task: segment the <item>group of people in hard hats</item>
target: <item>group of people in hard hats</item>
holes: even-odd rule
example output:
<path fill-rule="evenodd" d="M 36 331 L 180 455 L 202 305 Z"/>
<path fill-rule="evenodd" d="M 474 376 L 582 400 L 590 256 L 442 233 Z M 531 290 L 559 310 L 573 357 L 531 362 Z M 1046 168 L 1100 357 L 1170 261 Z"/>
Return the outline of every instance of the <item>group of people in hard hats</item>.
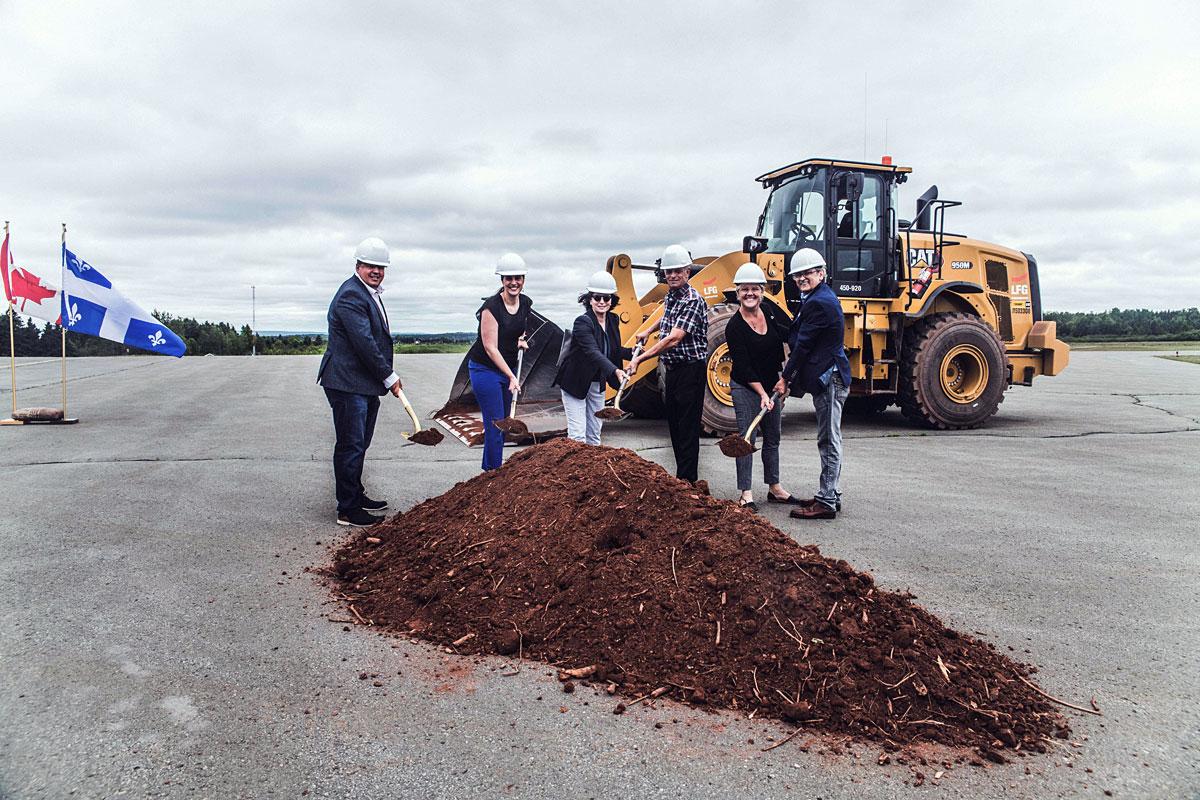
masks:
<path fill-rule="evenodd" d="M 794 505 L 790 516 L 802 519 L 832 519 L 841 508 L 841 414 L 850 383 L 849 364 L 843 349 L 843 318 L 840 301 L 826 283 L 825 259 L 813 249 L 801 249 L 790 258 L 788 276 L 795 281 L 801 300 L 798 313 L 790 320 L 774 303 L 763 303 L 767 277 L 752 261 L 740 266 L 733 279 L 739 309 L 727 322 L 725 333 L 732 364 L 732 397 L 739 430 L 746 431 L 761 411 L 764 418 L 750 436 L 751 444 L 762 434 L 762 461 L 767 502 Z M 656 342 L 646 346 L 651 330 L 638 332 L 636 348 L 623 347 L 615 308 L 620 300 L 613 275 L 602 271 L 591 275 L 578 299 L 583 308 L 564 343 L 554 382 L 561 390 L 569 438 L 599 445 L 606 385 L 618 389 L 648 359 L 657 358 L 664 372 L 663 397 L 678 477 L 698 485 L 699 444 L 708 362 L 708 303 L 689 283 L 696 267 L 682 244 L 666 247 L 658 264 L 667 288 Z M 337 441 L 334 456 L 338 524 L 364 526 L 378 522 L 387 502 L 367 497 L 361 481 L 363 461 L 372 436 L 380 396 L 390 391 L 400 397 L 401 383 L 393 369 L 390 329 L 380 294 L 389 252 L 381 240 L 369 237 L 356 250 L 355 274 L 342 284 L 329 307 L 329 342 L 318 375 L 333 413 Z M 505 433 L 493 423 L 505 418 L 520 384 L 517 366 L 520 351 L 526 349 L 532 301 L 524 293 L 527 265 L 519 255 L 507 252 L 496 264 L 501 288 L 477 310 L 478 332 L 467 358 L 470 381 L 484 421 L 483 470 L 501 467 Z M 817 419 L 817 439 L 821 462 L 820 489 L 810 500 L 800 500 L 781 485 L 779 471 L 780 424 L 783 401 L 795 389 L 812 395 Z M 752 488 L 753 457 L 749 455 L 737 458 L 739 505 L 758 511 Z"/>

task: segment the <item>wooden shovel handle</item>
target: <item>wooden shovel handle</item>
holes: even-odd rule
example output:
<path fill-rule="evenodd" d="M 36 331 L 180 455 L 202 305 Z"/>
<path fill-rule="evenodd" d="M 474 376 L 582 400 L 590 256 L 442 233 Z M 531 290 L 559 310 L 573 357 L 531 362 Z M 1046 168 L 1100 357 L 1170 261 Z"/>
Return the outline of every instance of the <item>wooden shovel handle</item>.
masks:
<path fill-rule="evenodd" d="M 614 408 L 619 409 L 620 400 L 627 385 L 632 377 L 632 374 L 627 372 L 626 378 L 621 383 L 617 394 L 614 401 Z M 639 355 L 643 348 L 643 343 L 638 343 L 634 348 L 632 352 L 632 358 L 635 358 Z"/>
<path fill-rule="evenodd" d="M 748 443 L 751 435 L 759 424 L 767 412 L 768 408 L 762 408 L 756 417 L 752 421 L 743 437 Z M 774 391 L 770 397 L 772 404 L 778 401 L 779 397 L 779 393 Z"/>
<path fill-rule="evenodd" d="M 520 349 L 518 352 L 516 375 L 518 386 L 518 391 L 513 393 L 510 411 L 509 418 L 515 418 L 516 414 L 517 399 L 520 389 L 521 374 L 523 362 L 524 350 Z"/>
<path fill-rule="evenodd" d="M 399 397 L 406 411 L 412 420 L 415 429 L 413 433 L 420 432 L 422 429 L 419 420 L 414 410 L 402 389 L 399 389 Z"/>

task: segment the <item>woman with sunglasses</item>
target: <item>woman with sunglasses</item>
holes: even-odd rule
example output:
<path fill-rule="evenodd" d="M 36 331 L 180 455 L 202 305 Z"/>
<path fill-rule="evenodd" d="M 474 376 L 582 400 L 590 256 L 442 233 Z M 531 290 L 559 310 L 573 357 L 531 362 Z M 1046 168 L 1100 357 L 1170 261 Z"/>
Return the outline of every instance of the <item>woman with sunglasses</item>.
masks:
<path fill-rule="evenodd" d="M 571 439 L 593 445 L 600 444 L 602 421 L 594 415 L 604 407 L 604 383 L 617 388 L 628 374 L 619 366 L 632 355 L 631 349 L 621 347 L 619 325 L 616 315 L 610 312 L 618 302 L 615 279 L 608 272 L 600 271 L 592 275 L 579 299 L 585 310 L 574 322 L 569 343 L 561 360 L 554 383 L 560 387 L 567 418 L 567 435 Z"/>
<path fill-rule="evenodd" d="M 492 423 L 508 416 L 513 394 L 518 391 L 519 379 L 516 373 L 518 351 L 529 347 L 524 339 L 532 302 L 523 292 L 527 267 L 522 257 L 514 253 L 506 253 L 498 260 L 495 272 L 500 278 L 501 289 L 485 301 L 476 314 L 479 323 L 477 338 L 468 353 L 468 367 L 472 389 L 482 414 L 484 432 L 483 471 L 492 470 L 501 467 L 505 434 Z"/>
<path fill-rule="evenodd" d="M 787 337 L 787 319 L 772 303 L 763 303 L 766 281 L 763 270 L 752 262 L 740 266 L 733 279 L 739 304 L 738 313 L 730 317 L 725 329 L 726 340 L 732 362 L 731 379 L 732 398 L 739 431 L 744 433 L 761 410 L 768 410 L 750 440 L 752 445 L 761 431 L 763 439 L 761 454 L 765 482 L 768 486 L 767 502 L 800 505 L 800 502 L 779 484 L 779 447 L 783 398 L 773 401 L 767 391 L 776 385 L 784 359 L 784 343 Z M 739 505 L 757 511 L 752 489 L 753 455 L 736 458 L 737 485 L 741 493 Z"/>

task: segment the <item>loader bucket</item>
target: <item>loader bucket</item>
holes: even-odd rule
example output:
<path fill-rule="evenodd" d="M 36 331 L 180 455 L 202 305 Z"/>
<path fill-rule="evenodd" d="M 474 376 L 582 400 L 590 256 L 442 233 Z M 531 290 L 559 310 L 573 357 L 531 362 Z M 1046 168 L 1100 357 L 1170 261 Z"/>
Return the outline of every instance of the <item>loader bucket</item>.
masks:
<path fill-rule="evenodd" d="M 553 322 L 531 308 L 528 325 L 530 332 L 527 338 L 529 347 L 523 360 L 522 374 L 517 375 L 523 388 L 518 398 L 518 416 L 533 428 L 565 425 L 559 387 L 552 385 L 557 369 L 557 363 L 563 339 L 563 331 Z M 478 405 L 470 384 L 468 358 L 464 356 L 454 380 L 446 404 L 432 415 L 436 422 L 461 441 L 470 446 L 483 443 L 483 428 Z M 540 441 L 560 431 L 539 431 L 530 435 Z M 513 443 L 527 443 L 510 438 Z"/>

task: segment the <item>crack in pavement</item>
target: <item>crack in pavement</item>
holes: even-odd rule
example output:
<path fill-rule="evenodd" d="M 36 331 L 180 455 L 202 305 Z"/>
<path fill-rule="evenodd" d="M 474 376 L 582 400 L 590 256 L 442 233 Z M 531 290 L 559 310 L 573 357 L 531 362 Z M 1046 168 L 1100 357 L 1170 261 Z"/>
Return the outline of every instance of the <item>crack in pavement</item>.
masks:
<path fill-rule="evenodd" d="M 1155 410 L 1160 411 L 1174 417 L 1188 420 L 1194 423 L 1200 424 L 1200 419 L 1183 414 L 1177 413 L 1171 410 L 1152 405 L 1143 401 L 1142 397 L 1173 396 L 1171 395 L 1161 395 L 1157 394 L 1139 395 L 1130 394 L 1126 395 L 1122 394 L 1117 396 L 1127 396 L 1133 399 L 1134 405 Z"/>
<path fill-rule="evenodd" d="M 1089 431 L 1073 433 L 1030 435 L 996 433 L 984 431 L 956 433 L 960 436 L 1020 440 L 1046 440 L 1080 438 L 1095 436 L 1128 436 L 1161 435 L 1195 432 L 1200 432 L 1200 426 L 1175 429 L 1144 431 Z M 865 435 L 858 436 L 844 435 L 843 440 L 867 441 L 872 440 L 930 437 L 938 435 L 929 433 Z M 628 448 L 638 453 L 671 450 L 670 444 Z M 704 448 L 719 447 L 719 442 L 701 443 Z M 817 440 L 813 437 L 798 437 L 797 441 L 807 442 Z"/>
<path fill-rule="evenodd" d="M 128 457 L 122 458 L 9 462 L 0 466 L 9 468 L 39 466 L 98 464 L 147 463 L 217 463 L 236 462 L 289 463 L 298 464 L 323 462 L 327 460 L 324 456 L 318 457 L 314 455 L 306 459 L 288 458 L 269 458 L 258 456 L 244 456 L 172 458 Z M 1024 440 L 1047 440 L 1081 438 L 1096 436 L 1137 436 L 1182 434 L 1200 432 L 1200 426 L 1174 429 L 1139 431 L 1087 431 L 1072 433 L 1027 435 L 980 431 L 952 432 L 955 437 L 967 437 Z M 366 461 L 398 463 L 469 463 L 478 460 L 473 452 L 468 458 L 423 458 L 419 462 L 391 457 L 368 457 Z M 842 438 L 866 441 L 871 440 L 934 437 L 948 433 L 913 432 L 855 436 L 847 435 Z M 672 450 L 670 444 L 626 448 L 638 453 L 643 453 Z M 719 447 L 719 441 L 701 443 L 701 447 L 710 448 Z M 815 437 L 797 437 L 797 441 L 815 441 Z"/>
<path fill-rule="evenodd" d="M 68 375 L 68 383 L 76 382 L 109 376 L 132 370 L 155 366 L 154 361 L 150 362 L 100 373 L 72 377 Z M 51 386 L 58 386 L 62 384 L 61 377 L 46 383 L 24 386 L 18 386 L 17 391 L 21 392 Z M 0 395 L 12 394 L 11 386 L 7 387 L 0 387 Z M 23 366 L 18 363 L 18 367 Z"/>
<path fill-rule="evenodd" d="M 157 457 L 123 457 L 70 460 L 55 460 L 0 463 L 0 467 L 14 467 L 101 464 L 150 463 L 170 464 L 175 463 L 216 463 L 237 462 L 282 463 L 302 464 L 327 462 L 328 458 L 324 456 L 318 457 L 314 455 L 306 459 L 296 458 L 249 456 L 163 458 Z M 469 458 L 447 458 L 433 459 L 425 458 L 417 462 L 392 457 L 367 457 L 368 462 L 417 463 L 466 463 L 478 461 L 478 456 L 472 452 Z"/>

